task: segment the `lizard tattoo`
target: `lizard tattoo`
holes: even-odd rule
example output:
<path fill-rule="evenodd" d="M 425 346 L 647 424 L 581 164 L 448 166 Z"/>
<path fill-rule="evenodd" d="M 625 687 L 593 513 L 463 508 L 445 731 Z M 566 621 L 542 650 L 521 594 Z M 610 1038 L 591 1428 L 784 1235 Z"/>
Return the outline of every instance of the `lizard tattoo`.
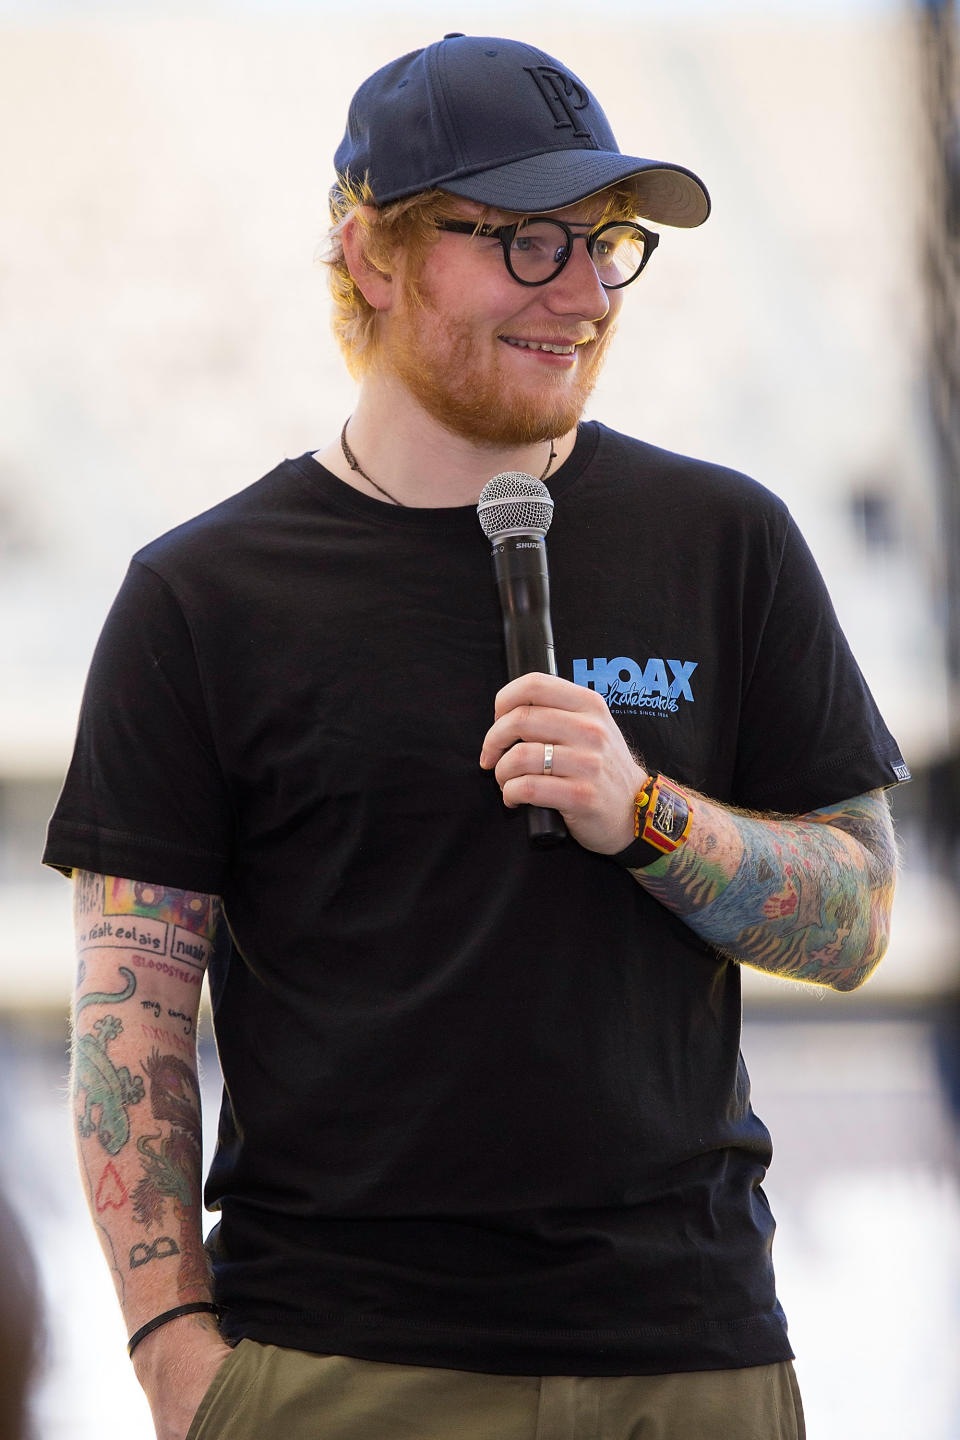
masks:
<path fill-rule="evenodd" d="M 124 1031 L 122 1021 L 114 1015 L 107 1015 L 94 1023 L 91 1032 L 77 1038 L 75 1097 L 86 1091 L 84 1111 L 77 1121 L 78 1134 L 86 1138 L 96 1133 L 100 1143 L 109 1154 L 116 1155 L 129 1138 L 130 1126 L 126 1107 L 143 1099 L 145 1091 L 142 1077 L 132 1075 L 126 1066 L 116 1067 L 108 1055 L 108 1045 Z M 133 971 L 121 965 L 120 972 L 127 982 L 123 990 L 115 993 L 91 992 L 76 1002 L 76 1016 L 90 1004 L 107 1004 L 125 1001 L 133 995 L 137 982 Z M 93 1113 L 98 1107 L 100 1116 L 94 1122 Z"/>

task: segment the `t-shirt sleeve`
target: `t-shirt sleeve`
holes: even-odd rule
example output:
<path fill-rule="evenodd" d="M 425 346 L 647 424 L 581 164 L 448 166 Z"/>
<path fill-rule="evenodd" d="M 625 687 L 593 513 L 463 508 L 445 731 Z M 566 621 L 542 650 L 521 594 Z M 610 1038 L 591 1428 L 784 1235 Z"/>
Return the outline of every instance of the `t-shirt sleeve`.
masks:
<path fill-rule="evenodd" d="M 218 761 L 203 696 L 203 684 L 187 620 L 166 582 L 149 568 L 134 559 L 109 614 L 95 650 L 84 693 L 73 758 L 48 831 L 43 862 L 68 874 L 75 868 L 219 894 L 230 855 L 233 829 L 228 790 Z"/>
<path fill-rule="evenodd" d="M 775 583 L 752 660 L 745 673 L 734 789 L 734 802 L 749 808 L 798 813 L 829 805 L 873 789 L 889 787 L 911 778 L 896 741 L 888 731 L 843 633 L 817 565 L 795 523 L 790 518 Z"/>

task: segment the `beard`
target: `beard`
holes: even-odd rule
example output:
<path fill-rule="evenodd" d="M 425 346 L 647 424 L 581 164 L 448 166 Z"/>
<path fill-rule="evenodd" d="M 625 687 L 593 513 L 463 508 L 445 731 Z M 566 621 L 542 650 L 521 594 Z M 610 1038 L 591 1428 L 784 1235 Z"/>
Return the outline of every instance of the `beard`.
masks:
<path fill-rule="evenodd" d="M 572 384 L 568 374 L 544 371 L 536 387 L 526 390 L 507 374 L 496 348 L 503 344 L 467 321 L 446 318 L 425 299 L 422 307 L 410 304 L 390 318 L 389 333 L 383 335 L 378 354 L 422 408 L 451 433 L 485 446 L 519 446 L 554 440 L 576 427 L 599 376 L 613 333 L 612 324 L 598 340 L 578 348 L 577 372 Z"/>

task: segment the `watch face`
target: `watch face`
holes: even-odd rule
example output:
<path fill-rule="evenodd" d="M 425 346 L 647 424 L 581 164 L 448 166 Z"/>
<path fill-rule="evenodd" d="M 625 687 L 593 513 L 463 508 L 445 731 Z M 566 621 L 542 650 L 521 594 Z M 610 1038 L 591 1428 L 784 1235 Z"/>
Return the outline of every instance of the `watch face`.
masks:
<path fill-rule="evenodd" d="M 654 791 L 653 801 L 643 831 L 643 838 L 658 848 L 668 852 L 676 849 L 685 836 L 690 816 L 689 805 L 685 796 L 666 781 L 659 780 Z"/>

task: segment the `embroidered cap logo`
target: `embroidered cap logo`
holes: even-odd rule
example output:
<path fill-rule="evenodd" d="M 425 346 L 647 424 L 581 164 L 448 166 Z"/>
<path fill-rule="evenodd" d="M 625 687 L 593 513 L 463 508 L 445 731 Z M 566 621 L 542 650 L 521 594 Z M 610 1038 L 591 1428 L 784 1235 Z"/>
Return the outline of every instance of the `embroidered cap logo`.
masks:
<path fill-rule="evenodd" d="M 524 67 L 531 76 L 548 106 L 553 117 L 556 128 L 571 128 L 575 138 L 591 140 L 596 144 L 592 134 L 579 114 L 589 106 L 590 97 L 572 77 L 557 68 L 543 66 L 539 67 Z"/>

